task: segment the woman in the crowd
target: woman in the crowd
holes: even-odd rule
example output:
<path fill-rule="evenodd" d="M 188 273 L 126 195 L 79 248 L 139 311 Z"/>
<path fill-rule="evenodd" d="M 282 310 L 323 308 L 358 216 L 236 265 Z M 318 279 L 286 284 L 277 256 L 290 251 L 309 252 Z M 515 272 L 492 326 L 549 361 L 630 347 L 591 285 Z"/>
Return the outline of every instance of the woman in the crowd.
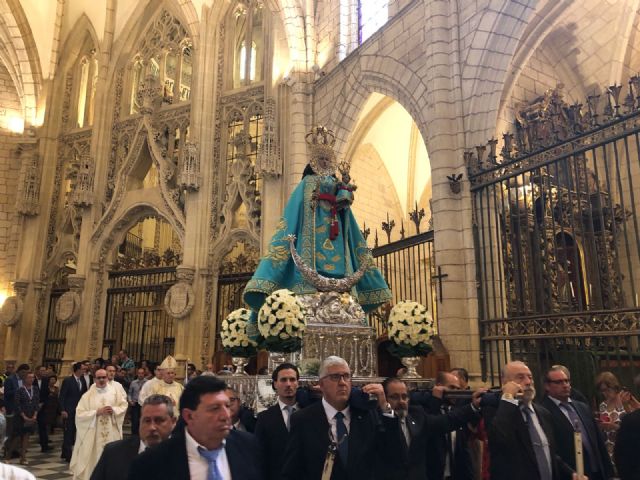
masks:
<path fill-rule="evenodd" d="M 621 418 L 624 416 L 625 412 L 622 396 L 622 388 L 616 376 L 611 372 L 606 371 L 599 374 L 596 378 L 596 390 L 605 398 L 599 405 L 599 425 L 606 437 L 606 447 L 613 463 L 613 454 L 617 432 L 620 427 Z"/>
<path fill-rule="evenodd" d="M 46 402 L 43 407 L 45 411 L 45 423 L 51 434 L 53 434 L 54 430 L 57 425 L 57 419 L 60 412 L 59 403 L 59 387 L 57 384 L 58 379 L 56 375 L 51 375 L 49 378 L 49 385 L 48 383 L 49 393 Z"/>
<path fill-rule="evenodd" d="M 36 431 L 37 427 L 37 415 L 39 408 L 39 399 L 40 397 L 37 385 L 34 384 L 34 373 L 28 372 L 23 380 L 23 385 L 16 391 L 16 403 L 15 416 L 16 422 L 15 426 L 18 430 L 20 446 L 20 462 L 23 466 L 28 464 L 26 456 L 30 435 Z"/>

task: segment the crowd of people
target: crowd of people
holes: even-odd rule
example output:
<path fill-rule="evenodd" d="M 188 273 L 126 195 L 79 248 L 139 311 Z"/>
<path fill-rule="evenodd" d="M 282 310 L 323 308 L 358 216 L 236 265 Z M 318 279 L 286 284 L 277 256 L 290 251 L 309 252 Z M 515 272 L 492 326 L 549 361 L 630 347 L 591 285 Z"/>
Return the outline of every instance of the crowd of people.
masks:
<path fill-rule="evenodd" d="M 183 385 L 175 380 L 177 363 L 171 356 L 155 368 L 145 362 L 138 365 L 124 351 L 108 361 L 73 363 L 73 373 L 57 386 L 56 376 L 47 368 L 9 365 L 4 384 L 3 416 L 6 420 L 5 463 L 17 456 L 24 465 L 30 435 L 37 433 L 42 450 L 49 450 L 48 434 L 56 422 L 50 418 L 52 403 L 61 416 L 64 431 L 61 457 L 69 462 L 74 479 L 91 480 L 145 479 L 288 480 L 395 480 L 503 480 L 516 478 L 526 480 L 579 480 L 640 479 L 640 402 L 607 371 L 598 376 L 595 384 L 603 399 L 595 414 L 587 400 L 571 386 L 570 370 L 558 364 L 549 369 L 542 380 L 544 391 L 537 397 L 531 370 L 524 362 L 514 361 L 503 366 L 501 389 L 469 391 L 467 372 L 461 368 L 438 373 L 433 387 L 427 390 L 412 389 L 402 378 L 391 377 L 382 382 L 353 387 L 350 366 L 340 357 L 327 357 L 320 366 L 317 385 L 300 387 L 298 366 L 284 362 L 272 372 L 272 386 L 276 395 L 275 404 L 255 415 L 235 390 L 225 383 L 223 375 L 214 375 L 211 364 L 204 373 L 189 364 Z M 124 435 L 124 419 L 129 414 L 132 435 Z"/>

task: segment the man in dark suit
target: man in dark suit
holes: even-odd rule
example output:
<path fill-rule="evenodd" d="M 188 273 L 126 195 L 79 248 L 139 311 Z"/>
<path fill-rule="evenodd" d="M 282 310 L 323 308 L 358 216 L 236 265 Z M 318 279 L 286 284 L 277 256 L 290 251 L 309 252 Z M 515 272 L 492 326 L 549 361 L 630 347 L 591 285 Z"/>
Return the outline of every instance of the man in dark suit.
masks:
<path fill-rule="evenodd" d="M 375 477 L 376 466 L 379 461 L 398 462 L 399 449 L 397 443 L 399 424 L 385 398 L 383 387 L 379 384 L 364 385 L 362 392 L 366 395 L 374 395 L 378 398 L 372 409 L 364 409 L 356 406 L 351 394 L 351 375 L 349 366 L 343 358 L 332 356 L 324 360 L 319 371 L 319 386 L 322 393 L 322 399 L 301 410 L 292 416 L 290 437 L 284 454 L 285 460 L 281 480 L 320 480 L 325 466 L 330 464 L 333 458 L 331 480 L 368 480 Z"/>
<path fill-rule="evenodd" d="M 637 410 L 622 417 L 620 428 L 617 433 L 614 454 L 615 463 L 621 480 L 636 480 L 640 478 L 640 410 Z"/>
<path fill-rule="evenodd" d="M 255 433 L 262 447 L 265 464 L 266 479 L 271 480 L 279 480 L 284 462 L 284 450 L 289 437 L 291 415 L 299 409 L 296 403 L 296 394 L 298 386 L 299 372 L 296 366 L 290 363 L 281 363 L 272 373 L 272 385 L 277 395 L 277 403 L 258 415 Z"/>
<path fill-rule="evenodd" d="M 467 427 L 467 422 L 460 424 L 456 423 L 453 429 L 433 429 L 429 443 L 431 447 L 426 450 L 425 460 L 428 466 L 427 475 L 428 480 L 442 480 L 448 478 L 454 478 L 458 480 L 474 480 L 474 471 L 469 442 L 470 433 Z M 456 411 L 455 401 L 444 397 L 447 391 L 452 392 L 461 390 L 460 380 L 458 376 L 453 373 L 442 371 L 436 375 L 436 382 L 430 399 L 425 406 L 425 411 L 433 418 L 442 417 L 446 418 Z M 480 400 L 479 391 L 473 396 L 477 410 Z M 469 419 L 478 422 L 479 417 Z M 466 408 L 473 408 L 467 404 Z"/>
<path fill-rule="evenodd" d="M 570 371 L 562 365 L 555 365 L 546 374 L 544 380 L 545 395 L 541 404 L 551 413 L 553 420 L 553 427 L 557 448 L 557 453 L 562 460 L 573 469 L 576 469 L 574 433 L 577 429 L 581 433 L 584 458 L 584 473 L 591 480 L 606 480 L 614 476 L 613 468 L 604 441 L 602 434 L 596 424 L 589 408 L 586 404 L 572 399 L 571 394 Z"/>
<path fill-rule="evenodd" d="M 37 385 L 39 392 L 39 398 L 40 408 L 37 417 L 37 421 L 40 447 L 43 453 L 53 449 L 49 445 L 48 429 L 46 422 L 46 416 L 44 408 L 42 408 L 46 403 L 49 396 L 49 378 L 47 375 L 47 369 L 43 366 L 38 366 L 35 370 L 35 379 L 34 384 Z"/>
<path fill-rule="evenodd" d="M 5 458 L 10 459 L 19 456 L 19 452 L 15 451 L 8 451 L 9 447 L 15 445 L 20 434 L 17 430 L 21 423 L 16 416 L 16 394 L 19 388 L 22 387 L 23 381 L 30 369 L 29 365 L 25 364 L 20 364 L 15 373 L 9 376 L 4 383 L 4 396 L 6 412 L 6 433 L 7 439 L 4 445 L 5 451 Z"/>
<path fill-rule="evenodd" d="M 556 449 L 551 416 L 547 410 L 532 403 L 535 396 L 535 390 L 530 369 L 523 362 L 515 361 L 505 364 L 502 373 L 502 396 L 494 416 L 488 424 L 488 432 L 490 455 L 490 472 L 492 480 L 568 480 L 572 478 L 572 470 L 556 456 Z"/>
<path fill-rule="evenodd" d="M 126 480 L 131 464 L 138 454 L 151 447 L 158 445 L 169 437 L 176 423 L 176 419 L 173 402 L 169 397 L 162 395 L 151 395 L 145 400 L 141 409 L 141 419 L 139 431 L 139 436 L 135 435 L 128 438 L 107 444 L 91 476 L 91 480 Z"/>
<path fill-rule="evenodd" d="M 446 441 L 451 441 L 450 433 L 466 427 L 467 423 L 477 421 L 479 417 L 479 407 L 482 390 L 473 393 L 472 403 L 452 409 L 445 414 L 439 414 L 435 415 L 426 413 L 423 407 L 410 405 L 410 398 L 406 384 L 398 378 L 391 377 L 382 382 L 386 398 L 400 422 L 400 436 L 397 441 L 401 448 L 400 465 L 391 470 L 385 464 L 381 464 L 378 470 L 381 479 L 399 478 L 413 480 L 420 480 L 444 477 L 446 456 L 447 454 Z M 433 390 L 434 397 L 441 399 L 446 389 L 437 386 Z M 455 460 L 453 472 L 450 476 L 457 479 L 462 477 L 455 470 Z M 436 458 L 428 457 L 427 452 L 437 450 Z"/>
<path fill-rule="evenodd" d="M 200 376 L 189 381 L 180 398 L 180 413 L 185 428 L 175 430 L 170 438 L 153 448 L 146 450 L 134 460 L 129 471 L 128 480 L 188 480 L 192 478 L 211 478 L 253 480 L 263 480 L 263 472 L 261 452 L 257 439 L 251 434 L 231 429 L 230 402 L 225 392 L 226 384 L 218 378 L 210 376 Z"/>
<path fill-rule="evenodd" d="M 61 411 L 61 415 L 64 423 L 63 440 L 61 457 L 68 462 L 70 462 L 76 435 L 76 429 L 75 416 L 76 408 L 81 397 L 87 390 L 87 386 L 83 374 L 83 366 L 81 362 L 77 362 L 72 365 L 73 374 L 63 380 L 60 390 L 59 397 L 59 402 Z"/>
<path fill-rule="evenodd" d="M 231 415 L 232 429 L 252 433 L 255 431 L 256 419 L 253 410 L 244 406 L 238 393 L 233 388 L 228 388 L 224 391 L 230 400 L 230 411 Z"/>

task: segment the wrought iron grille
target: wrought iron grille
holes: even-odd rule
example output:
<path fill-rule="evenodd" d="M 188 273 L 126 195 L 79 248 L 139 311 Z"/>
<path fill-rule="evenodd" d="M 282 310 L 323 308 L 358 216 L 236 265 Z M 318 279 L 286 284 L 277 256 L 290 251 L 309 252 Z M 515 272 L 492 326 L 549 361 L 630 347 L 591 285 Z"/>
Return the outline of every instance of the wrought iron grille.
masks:
<path fill-rule="evenodd" d="M 55 289 L 51 291 L 44 346 L 43 359 L 43 365 L 55 365 L 55 372 L 60 372 L 64 350 L 66 343 L 66 325 L 57 321 L 55 313 L 57 301 L 69 289 Z"/>
<path fill-rule="evenodd" d="M 160 268 L 109 272 L 109 288 L 107 292 L 107 308 L 102 352 L 107 358 L 122 349 L 126 349 L 130 357 L 138 361 L 143 359 L 159 362 L 169 354 L 174 354 L 175 335 L 173 319 L 167 315 L 163 308 L 166 291 L 177 281 L 175 267 L 162 267 Z"/>
<path fill-rule="evenodd" d="M 433 244 L 433 230 L 374 248 L 372 253 L 376 264 L 382 273 L 392 292 L 393 298 L 391 303 L 376 310 L 370 314 L 371 323 L 380 338 L 387 333 L 387 318 L 392 305 L 404 300 L 414 300 L 426 306 L 432 314 L 434 323 L 437 329 L 437 295 L 436 286 L 432 281 L 436 271 Z"/>
<path fill-rule="evenodd" d="M 483 369 L 485 376 L 497 382 L 500 367 L 509 359 L 522 358 L 539 374 L 554 363 L 563 363 L 586 380 L 580 387 L 590 393 L 595 372 L 609 368 L 627 380 L 632 379 L 639 361 L 640 313 L 638 299 L 640 283 L 640 227 L 637 211 L 640 207 L 640 195 L 634 190 L 640 178 L 640 118 L 638 93 L 639 79 L 632 79 L 629 95 L 621 107 L 619 87 L 609 87 L 604 98 L 588 97 L 588 109 L 564 103 L 559 90 L 551 91 L 517 113 L 516 134 L 505 134 L 500 161 L 496 153 L 497 139 L 466 153 L 472 192 Z"/>

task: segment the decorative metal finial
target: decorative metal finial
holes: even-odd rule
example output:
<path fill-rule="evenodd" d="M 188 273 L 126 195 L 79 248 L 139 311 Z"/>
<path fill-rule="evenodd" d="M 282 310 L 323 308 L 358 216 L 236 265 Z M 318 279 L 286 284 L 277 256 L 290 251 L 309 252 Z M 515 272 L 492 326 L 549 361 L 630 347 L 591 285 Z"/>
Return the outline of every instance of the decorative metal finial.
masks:
<path fill-rule="evenodd" d="M 366 225 L 366 221 L 363 225 L 363 230 L 362 228 L 361 232 L 366 242 L 371 232 L 370 233 L 370 228 L 367 228 Z"/>
<path fill-rule="evenodd" d="M 416 233 L 419 234 L 420 232 L 420 226 L 421 220 L 425 217 L 425 213 L 424 208 L 418 210 L 418 205 L 416 201 L 414 211 L 409 212 L 409 217 L 412 222 L 416 225 Z"/>
<path fill-rule="evenodd" d="M 405 237 L 405 230 L 404 225 L 404 221 L 402 218 L 401 223 L 401 230 L 399 231 L 400 235 L 400 239 L 403 240 Z"/>
<path fill-rule="evenodd" d="M 391 238 L 391 233 L 393 229 L 395 226 L 395 221 L 389 219 L 389 215 L 387 211 L 387 220 L 386 222 L 382 222 L 382 228 L 383 230 L 386 234 L 388 243 L 391 243 L 390 236 Z"/>
<path fill-rule="evenodd" d="M 374 248 L 378 248 L 379 246 L 379 241 L 377 228 L 375 231 Z"/>

